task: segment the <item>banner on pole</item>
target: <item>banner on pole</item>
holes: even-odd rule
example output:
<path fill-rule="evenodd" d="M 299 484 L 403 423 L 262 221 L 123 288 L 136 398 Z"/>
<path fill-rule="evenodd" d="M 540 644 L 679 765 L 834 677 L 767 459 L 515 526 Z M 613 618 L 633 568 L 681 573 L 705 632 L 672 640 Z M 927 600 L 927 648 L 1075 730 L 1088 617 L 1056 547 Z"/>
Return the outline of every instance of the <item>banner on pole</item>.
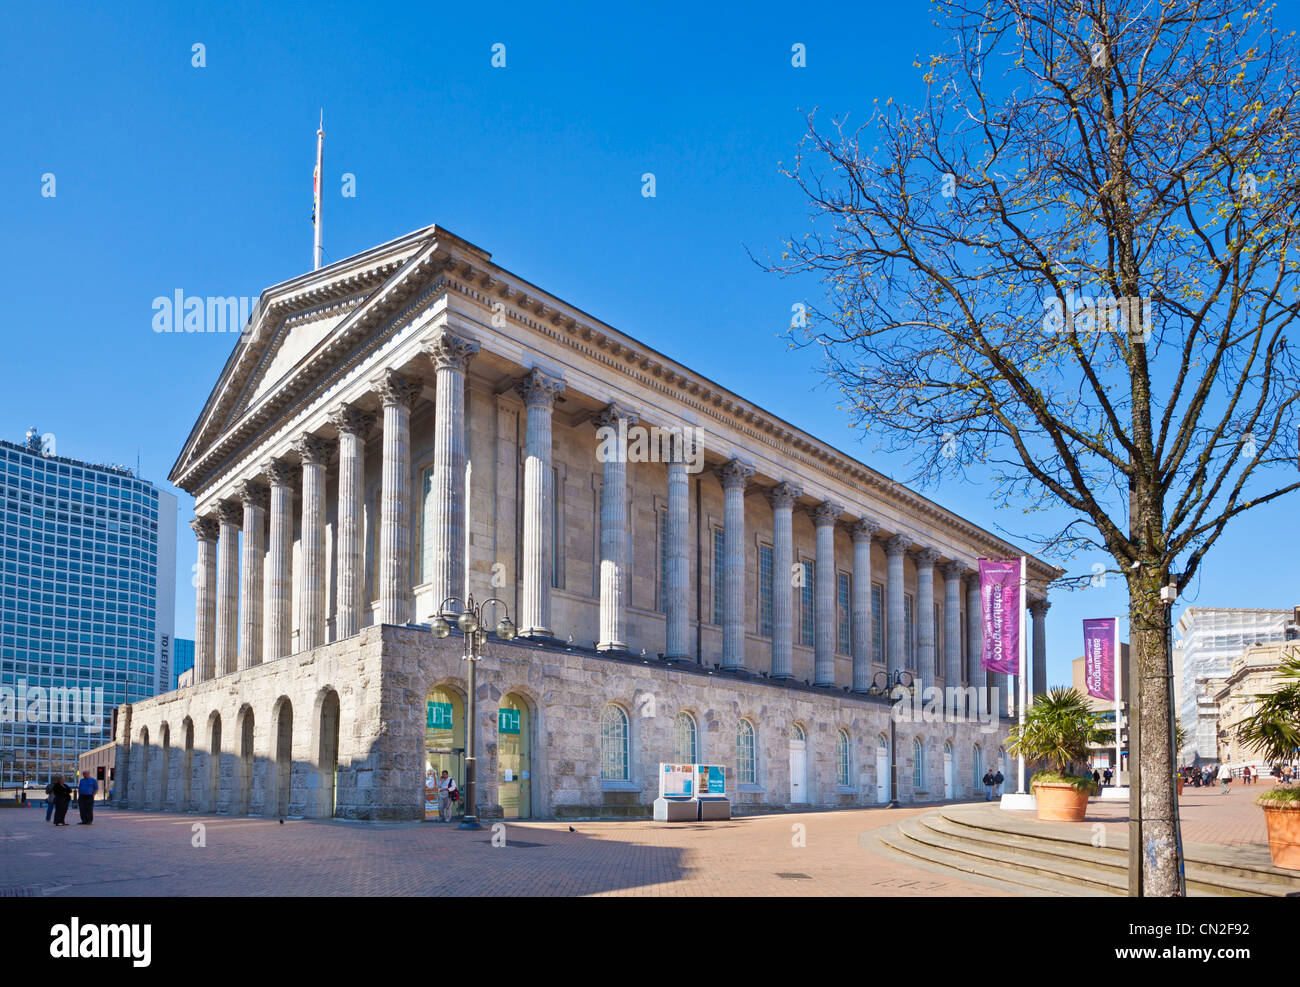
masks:
<path fill-rule="evenodd" d="M 1084 669 L 1086 690 L 1090 696 L 1114 702 L 1115 664 L 1116 658 L 1114 646 L 1116 634 L 1116 617 L 1085 619 L 1083 623 L 1084 639 Z"/>
<path fill-rule="evenodd" d="M 1019 559 L 979 559 L 979 566 L 983 637 L 982 668 L 1001 674 L 1018 675 L 1021 620 L 1019 612 L 1021 563 Z"/>

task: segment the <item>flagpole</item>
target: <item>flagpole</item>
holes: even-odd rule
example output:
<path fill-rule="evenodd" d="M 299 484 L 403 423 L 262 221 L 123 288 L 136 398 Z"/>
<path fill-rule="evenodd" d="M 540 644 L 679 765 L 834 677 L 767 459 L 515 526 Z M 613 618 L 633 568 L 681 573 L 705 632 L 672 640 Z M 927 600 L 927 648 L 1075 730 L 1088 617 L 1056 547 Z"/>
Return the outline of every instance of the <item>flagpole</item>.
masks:
<path fill-rule="evenodd" d="M 1019 735 L 1023 736 L 1025 720 L 1025 708 L 1027 700 L 1026 664 L 1026 611 L 1027 605 L 1026 566 L 1026 557 L 1022 555 L 1020 561 L 1020 624 L 1018 666 L 1019 674 L 1018 690 L 1019 694 L 1018 711 L 1018 721 Z M 1026 765 L 1022 746 L 1018 758 L 1018 794 L 1022 795 L 1026 794 L 1025 779 Z"/>
<path fill-rule="evenodd" d="M 317 146 L 315 180 L 314 238 L 314 269 L 319 269 L 321 265 L 322 253 L 322 197 L 321 192 L 323 177 L 322 169 L 323 161 L 323 109 L 322 107 L 319 127 L 317 133 Z"/>

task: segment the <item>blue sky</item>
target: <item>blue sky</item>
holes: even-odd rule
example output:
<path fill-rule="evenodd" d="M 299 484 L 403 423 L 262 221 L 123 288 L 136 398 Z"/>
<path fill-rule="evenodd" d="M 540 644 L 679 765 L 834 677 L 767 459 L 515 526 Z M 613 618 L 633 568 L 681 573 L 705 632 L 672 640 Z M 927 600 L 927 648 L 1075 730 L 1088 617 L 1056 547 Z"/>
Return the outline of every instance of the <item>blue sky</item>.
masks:
<path fill-rule="evenodd" d="M 888 474 L 905 476 L 906 465 L 861 443 L 814 369 L 815 353 L 789 351 L 781 336 L 792 306 L 819 289 L 764 273 L 751 260 L 809 222 L 798 189 L 780 174 L 804 131 L 803 110 L 865 118 L 874 99 L 918 100 L 922 92 L 912 60 L 944 43 L 924 4 L 813 6 L 750 4 L 722 14 L 699 5 L 679 15 L 605 5 L 494 4 L 489 11 L 421 5 L 231 5 L 199 12 L 184 3 L 122 8 L 75 4 L 11 7 L 0 43 L 0 271 L 4 271 L 4 362 L 0 377 L 0 436 L 18 442 L 29 424 L 56 435 L 60 455 L 133 465 L 167 489 L 166 476 L 235 339 L 225 334 L 155 334 L 152 299 L 173 294 L 252 296 L 311 267 L 311 177 L 317 113 L 326 113 L 325 260 L 338 259 L 434 221 L 479 245 L 507 267 Z M 1289 607 L 1297 594 L 1267 563 L 1295 510 L 1283 500 L 1237 522 L 1184 599 L 1202 605 Z M 1048 621 L 1051 681 L 1068 681 L 1070 659 L 1081 653 L 1080 619 L 1123 611 L 1125 596 L 1113 578 L 1106 587 L 1055 595 Z M 1044 518 L 993 508 L 979 485 L 946 483 L 924 493 L 982 525 L 1013 535 L 1045 528 Z M 191 499 L 180 497 L 177 631 L 193 636 Z M 807 68 L 790 65 L 794 43 L 807 46 Z M 645 171 L 656 175 L 656 198 L 640 195 Z M 506 68 L 489 64 L 495 43 L 506 45 Z M 344 172 L 355 175 L 356 198 L 340 195 Z M 195 43 L 205 45 L 205 67 L 191 66 Z M 55 197 L 40 195 L 46 173 L 55 175 Z M 1086 572 L 1096 559 L 1080 559 L 1070 568 Z"/>

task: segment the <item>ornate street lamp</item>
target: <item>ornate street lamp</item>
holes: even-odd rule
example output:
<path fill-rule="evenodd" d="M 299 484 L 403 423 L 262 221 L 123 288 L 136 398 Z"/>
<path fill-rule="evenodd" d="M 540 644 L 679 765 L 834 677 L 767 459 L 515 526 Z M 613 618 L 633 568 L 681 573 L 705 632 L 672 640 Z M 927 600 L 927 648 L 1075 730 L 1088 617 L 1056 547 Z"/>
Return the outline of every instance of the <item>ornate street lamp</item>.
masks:
<path fill-rule="evenodd" d="M 481 828 L 477 815 L 476 766 L 476 747 L 475 743 L 477 708 L 476 679 L 476 666 L 487 643 L 488 633 L 484 626 L 483 611 L 490 605 L 496 604 L 504 613 L 496 625 L 496 636 L 503 641 L 511 641 L 516 635 L 516 627 L 509 618 L 507 605 L 498 598 L 490 598 L 477 605 L 471 595 L 463 603 L 459 597 L 448 597 L 440 606 L 431 628 L 436 637 L 443 639 L 449 636 L 452 628 L 448 618 L 452 618 L 463 635 L 464 647 L 463 660 L 468 662 L 467 683 L 468 702 L 467 708 L 465 776 L 466 808 L 459 829 L 476 830 Z"/>
<path fill-rule="evenodd" d="M 889 672 L 882 671 L 875 673 L 868 693 L 874 696 L 887 696 L 890 700 L 889 732 L 890 780 L 890 799 L 887 808 L 898 808 L 900 804 L 897 798 L 898 788 L 898 769 L 896 757 L 896 741 L 894 708 L 898 703 L 911 695 L 914 689 L 913 677 L 907 670 L 897 669 Z"/>

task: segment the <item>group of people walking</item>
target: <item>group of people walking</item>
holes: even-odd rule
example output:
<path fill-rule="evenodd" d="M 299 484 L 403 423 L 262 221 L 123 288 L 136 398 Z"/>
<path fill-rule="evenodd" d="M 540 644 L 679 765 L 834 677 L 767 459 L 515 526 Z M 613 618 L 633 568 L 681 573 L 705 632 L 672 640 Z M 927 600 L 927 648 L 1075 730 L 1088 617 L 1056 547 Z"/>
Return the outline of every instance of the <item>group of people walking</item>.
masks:
<path fill-rule="evenodd" d="M 982 781 L 986 788 L 986 801 L 990 800 L 996 795 L 1000 795 L 1000 787 L 1004 781 L 1004 776 L 1000 770 L 996 771 L 989 770 L 985 772 Z"/>
<path fill-rule="evenodd" d="M 46 795 L 46 822 L 50 822 L 53 816 L 53 824 L 57 826 L 66 826 L 65 816 L 75 792 L 81 819 L 79 824 L 89 825 L 93 823 L 93 812 L 95 795 L 98 790 L 97 781 L 92 778 L 89 771 L 83 771 L 81 780 L 77 781 L 75 790 L 65 783 L 61 775 L 54 775 L 45 789 Z"/>
<path fill-rule="evenodd" d="M 1226 764 L 1221 764 L 1218 768 L 1208 767 L 1201 769 L 1193 767 L 1184 767 L 1180 772 L 1185 783 L 1195 787 L 1214 787 L 1217 780 L 1223 795 L 1230 792 L 1232 782 L 1236 776 L 1233 770 Z M 1270 770 L 1270 775 L 1280 782 L 1289 784 L 1295 777 L 1295 773 L 1290 766 L 1275 766 Z M 1259 782 L 1259 770 L 1247 765 L 1241 769 L 1240 775 L 1243 785 L 1253 785 Z"/>

